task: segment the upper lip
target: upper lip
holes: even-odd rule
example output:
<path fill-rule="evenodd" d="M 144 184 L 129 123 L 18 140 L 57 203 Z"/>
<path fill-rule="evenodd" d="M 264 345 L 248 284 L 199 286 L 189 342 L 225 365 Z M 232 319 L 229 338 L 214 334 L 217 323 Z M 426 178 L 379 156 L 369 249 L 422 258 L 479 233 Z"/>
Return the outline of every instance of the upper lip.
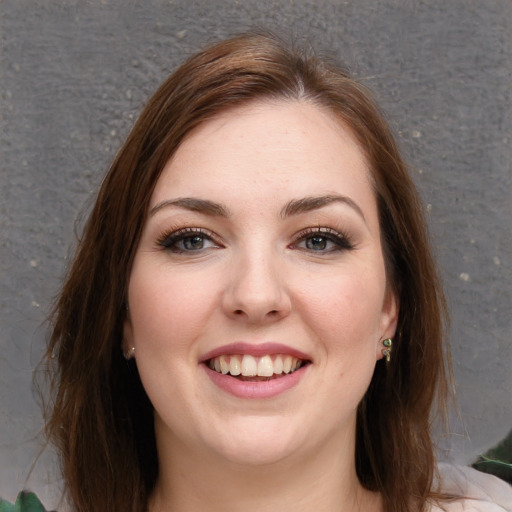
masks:
<path fill-rule="evenodd" d="M 209 360 L 222 355 L 243 355 L 248 354 L 257 357 L 262 357 L 266 355 L 284 354 L 292 356 L 302 360 L 310 360 L 311 358 L 303 352 L 284 344 L 269 342 L 255 344 L 244 342 L 236 342 L 218 347 L 204 354 L 200 358 L 200 362 L 203 363 Z"/>

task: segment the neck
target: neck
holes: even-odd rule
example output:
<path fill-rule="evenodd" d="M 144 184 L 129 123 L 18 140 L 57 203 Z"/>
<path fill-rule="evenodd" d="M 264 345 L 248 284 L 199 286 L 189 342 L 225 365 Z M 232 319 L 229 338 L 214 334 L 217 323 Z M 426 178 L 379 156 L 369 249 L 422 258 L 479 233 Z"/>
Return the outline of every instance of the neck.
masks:
<path fill-rule="evenodd" d="M 270 464 L 254 465 L 234 463 L 203 451 L 192 452 L 173 445 L 172 456 L 165 457 L 165 447 L 159 445 L 160 461 L 159 478 L 150 503 L 149 512 L 237 512 L 241 510 L 245 512 L 275 512 L 285 510 L 297 512 L 381 512 L 382 506 L 379 494 L 365 490 L 360 484 L 355 471 L 353 444 L 348 440 L 345 446 L 326 446 L 309 454 L 293 455 L 284 460 Z"/>

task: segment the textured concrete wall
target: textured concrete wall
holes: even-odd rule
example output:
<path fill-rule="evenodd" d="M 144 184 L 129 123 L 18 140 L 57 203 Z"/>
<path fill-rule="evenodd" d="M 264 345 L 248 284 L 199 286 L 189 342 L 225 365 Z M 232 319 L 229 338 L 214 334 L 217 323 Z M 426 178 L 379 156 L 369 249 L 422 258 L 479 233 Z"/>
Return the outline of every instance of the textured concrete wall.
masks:
<path fill-rule="evenodd" d="M 43 322 L 64 270 L 74 234 L 74 219 L 90 202 L 91 195 L 145 100 L 176 64 L 206 42 L 249 27 L 270 27 L 286 35 L 306 36 L 318 47 L 327 49 L 344 61 L 376 91 L 396 130 L 428 208 L 432 230 L 453 315 L 452 341 L 456 379 L 464 427 L 454 419 L 454 434 L 445 443 L 448 458 L 466 462 L 504 436 L 512 425 L 511 384 L 512 243 L 511 239 L 512 7 L 510 0 L 408 0 L 284 0 L 280 1 L 218 0 L 132 1 L 88 0 L 2 0 L 2 36 L 1 85 L 2 98 L 0 212 L 0 495 L 10 498 L 25 484 L 38 491 L 51 503 L 56 491 L 50 455 L 43 456 L 29 481 L 26 476 L 42 441 L 38 435 L 42 423 L 31 385 L 32 372 L 42 352 L 45 336 Z"/>

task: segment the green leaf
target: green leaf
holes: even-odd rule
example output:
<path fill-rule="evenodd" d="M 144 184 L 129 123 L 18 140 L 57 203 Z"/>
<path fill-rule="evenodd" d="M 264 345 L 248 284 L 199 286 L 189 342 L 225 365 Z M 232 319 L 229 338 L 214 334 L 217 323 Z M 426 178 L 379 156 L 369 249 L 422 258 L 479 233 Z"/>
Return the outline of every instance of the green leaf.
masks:
<path fill-rule="evenodd" d="M 15 505 L 14 505 L 7 501 L 0 498 L 0 512 L 14 512 L 15 510 Z"/>
<path fill-rule="evenodd" d="M 20 501 L 20 512 L 46 512 L 42 504 L 34 493 L 28 493 L 23 491 L 18 495 L 17 502 Z"/>
<path fill-rule="evenodd" d="M 496 446 L 479 457 L 472 465 L 477 470 L 492 474 L 502 479 L 507 482 L 512 484 L 512 429 L 506 438 Z"/>
<path fill-rule="evenodd" d="M 14 512 L 14 505 L 5 500 L 4 500 L 0 498 L 0 512 Z"/>
<path fill-rule="evenodd" d="M 15 503 L 12 504 L 4 500 L 0 499 L 0 512 L 47 512 L 35 494 L 29 492 L 23 491 L 19 493 Z"/>

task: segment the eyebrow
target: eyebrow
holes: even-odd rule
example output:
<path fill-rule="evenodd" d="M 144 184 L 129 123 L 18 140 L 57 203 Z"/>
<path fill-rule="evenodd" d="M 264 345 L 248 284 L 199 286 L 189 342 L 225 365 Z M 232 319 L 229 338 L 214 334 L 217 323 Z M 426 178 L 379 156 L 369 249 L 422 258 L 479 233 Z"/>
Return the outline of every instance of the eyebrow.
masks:
<path fill-rule="evenodd" d="M 289 201 L 281 210 L 281 217 L 285 218 L 319 209 L 333 203 L 341 203 L 350 207 L 366 222 L 363 212 L 356 202 L 347 196 L 339 195 L 323 195 L 306 197 Z M 210 200 L 196 198 L 186 197 L 181 198 L 165 200 L 158 203 L 150 210 L 150 216 L 152 216 L 162 209 L 169 207 L 177 207 L 207 215 L 227 218 L 231 215 L 228 209 L 221 204 Z"/>
<path fill-rule="evenodd" d="M 187 198 L 180 198 L 162 201 L 154 206 L 150 211 L 150 216 L 152 216 L 162 209 L 168 207 L 177 207 L 192 211 L 201 213 L 209 216 L 228 217 L 230 214 L 227 208 L 220 204 L 212 201 L 203 199 L 185 197 Z"/>
<path fill-rule="evenodd" d="M 285 218 L 290 216 L 297 215 L 322 208 L 333 203 L 341 203 L 348 206 L 354 210 L 363 220 L 366 223 L 365 217 L 361 209 L 356 202 L 347 196 L 339 195 L 326 195 L 322 196 L 313 196 L 289 201 L 281 211 L 281 217 Z"/>

